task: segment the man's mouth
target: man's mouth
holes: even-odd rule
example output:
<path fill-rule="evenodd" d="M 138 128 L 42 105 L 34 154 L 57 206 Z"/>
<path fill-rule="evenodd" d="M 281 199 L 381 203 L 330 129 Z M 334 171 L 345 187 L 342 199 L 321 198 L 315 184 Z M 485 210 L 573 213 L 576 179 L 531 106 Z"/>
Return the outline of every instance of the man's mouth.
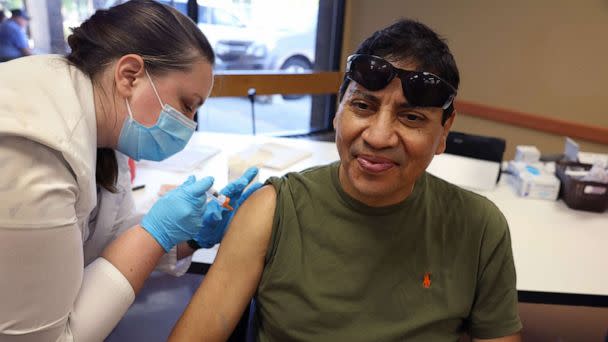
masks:
<path fill-rule="evenodd" d="M 365 155 L 358 155 L 356 158 L 359 165 L 364 171 L 371 173 L 380 173 L 390 169 L 396 166 L 395 162 L 389 159 L 381 157 Z"/>

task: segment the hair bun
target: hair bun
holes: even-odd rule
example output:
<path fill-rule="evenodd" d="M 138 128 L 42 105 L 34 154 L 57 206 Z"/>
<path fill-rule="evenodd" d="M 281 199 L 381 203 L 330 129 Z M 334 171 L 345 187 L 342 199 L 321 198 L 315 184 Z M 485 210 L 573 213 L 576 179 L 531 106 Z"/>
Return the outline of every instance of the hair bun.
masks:
<path fill-rule="evenodd" d="M 81 37 L 79 37 L 79 32 L 80 28 L 72 28 L 72 33 L 68 36 L 67 41 L 69 47 L 71 51 L 77 50 L 79 45 L 81 45 Z"/>

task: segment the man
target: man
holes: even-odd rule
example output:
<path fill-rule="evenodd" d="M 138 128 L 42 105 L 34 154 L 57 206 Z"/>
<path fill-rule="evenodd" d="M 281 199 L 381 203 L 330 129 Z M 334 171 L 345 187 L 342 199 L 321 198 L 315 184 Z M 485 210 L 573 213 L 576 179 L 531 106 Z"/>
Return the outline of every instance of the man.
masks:
<path fill-rule="evenodd" d="M 26 12 L 18 9 L 11 10 L 12 15 L 10 19 L 6 20 L 0 24 L 0 62 L 6 61 L 25 56 L 31 55 L 32 52 L 29 46 L 25 30 L 29 22 L 30 18 Z"/>
<path fill-rule="evenodd" d="M 425 172 L 434 155 L 444 152 L 446 138 L 455 116 L 452 105 L 459 82 L 458 70 L 448 47 L 431 29 L 416 21 L 402 20 L 370 36 L 348 60 L 344 83 L 340 89 L 340 105 L 334 120 L 339 162 L 272 179 L 239 209 L 208 274 L 172 333 L 174 340 L 226 340 L 253 294 L 256 298 L 255 333 L 260 341 L 456 341 L 466 331 L 477 341 L 520 341 L 514 266 L 507 223 L 500 211 L 487 199 L 441 180 Z"/>

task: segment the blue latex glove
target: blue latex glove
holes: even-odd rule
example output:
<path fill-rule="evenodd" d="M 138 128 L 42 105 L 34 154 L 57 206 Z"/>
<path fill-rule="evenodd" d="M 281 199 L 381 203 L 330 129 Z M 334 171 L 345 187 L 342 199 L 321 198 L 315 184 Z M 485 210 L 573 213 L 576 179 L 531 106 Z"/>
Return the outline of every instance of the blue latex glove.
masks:
<path fill-rule="evenodd" d="M 212 177 L 207 177 L 197 181 L 194 176 L 190 176 L 183 184 L 166 194 L 157 201 L 150 210 L 143 218 L 141 222 L 141 226 L 150 233 L 163 248 L 167 252 L 177 243 L 191 239 L 196 236 L 203 226 L 200 218 L 204 214 L 207 200 L 206 191 L 212 186 L 214 181 Z"/>
<path fill-rule="evenodd" d="M 253 184 L 245 191 L 243 191 L 255 177 L 259 171 L 256 167 L 251 167 L 245 171 L 241 177 L 230 183 L 219 192 L 230 198 L 230 205 L 235 209 L 231 211 L 220 206 L 217 202 L 213 201 L 209 202 L 202 219 L 203 228 L 195 238 L 198 245 L 204 248 L 209 248 L 220 242 L 233 216 L 236 212 L 239 206 L 254 192 L 263 185 L 258 182 Z"/>

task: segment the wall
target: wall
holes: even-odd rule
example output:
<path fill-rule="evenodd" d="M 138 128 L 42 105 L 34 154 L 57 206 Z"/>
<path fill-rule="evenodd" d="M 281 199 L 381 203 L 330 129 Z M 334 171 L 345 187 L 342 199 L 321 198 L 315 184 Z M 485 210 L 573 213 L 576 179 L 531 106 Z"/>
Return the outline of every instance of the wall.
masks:
<path fill-rule="evenodd" d="M 608 128 L 608 43 L 608 0 L 514 0 L 501 2 L 480 0 L 347 0 L 343 53 L 343 60 L 356 49 L 358 44 L 376 30 L 389 24 L 399 17 L 411 17 L 426 23 L 446 38 L 459 66 L 462 81 L 459 92 L 460 99 L 491 106 Z M 608 330 L 608 308 L 595 308 L 521 303 L 520 312 L 524 326 L 524 341 L 601 341 Z M 557 153 L 563 151 L 564 137 L 505 124 L 493 122 L 459 113 L 453 129 L 470 133 L 503 137 L 508 143 L 506 158 L 512 158 L 515 144 L 535 144 L 545 153 Z M 608 153 L 608 146 L 578 140 L 583 150 Z"/>
<path fill-rule="evenodd" d="M 389 24 L 399 17 L 415 18 L 427 24 L 447 39 L 461 72 L 460 99 L 523 112 L 608 128 L 608 109 L 606 92 L 608 88 L 608 44 L 604 43 L 608 35 L 608 0 L 571 1 L 567 0 L 516 0 L 505 2 L 477 0 L 454 1 L 444 0 L 348 0 L 345 24 L 344 58 L 355 49 L 357 45 L 374 31 Z M 515 144 L 535 144 L 545 153 L 563 151 L 563 137 L 483 120 L 461 113 L 453 129 L 467 132 L 505 137 L 508 144 L 507 156 L 511 156 Z M 608 146 L 578 140 L 583 150 L 608 152 Z"/>

